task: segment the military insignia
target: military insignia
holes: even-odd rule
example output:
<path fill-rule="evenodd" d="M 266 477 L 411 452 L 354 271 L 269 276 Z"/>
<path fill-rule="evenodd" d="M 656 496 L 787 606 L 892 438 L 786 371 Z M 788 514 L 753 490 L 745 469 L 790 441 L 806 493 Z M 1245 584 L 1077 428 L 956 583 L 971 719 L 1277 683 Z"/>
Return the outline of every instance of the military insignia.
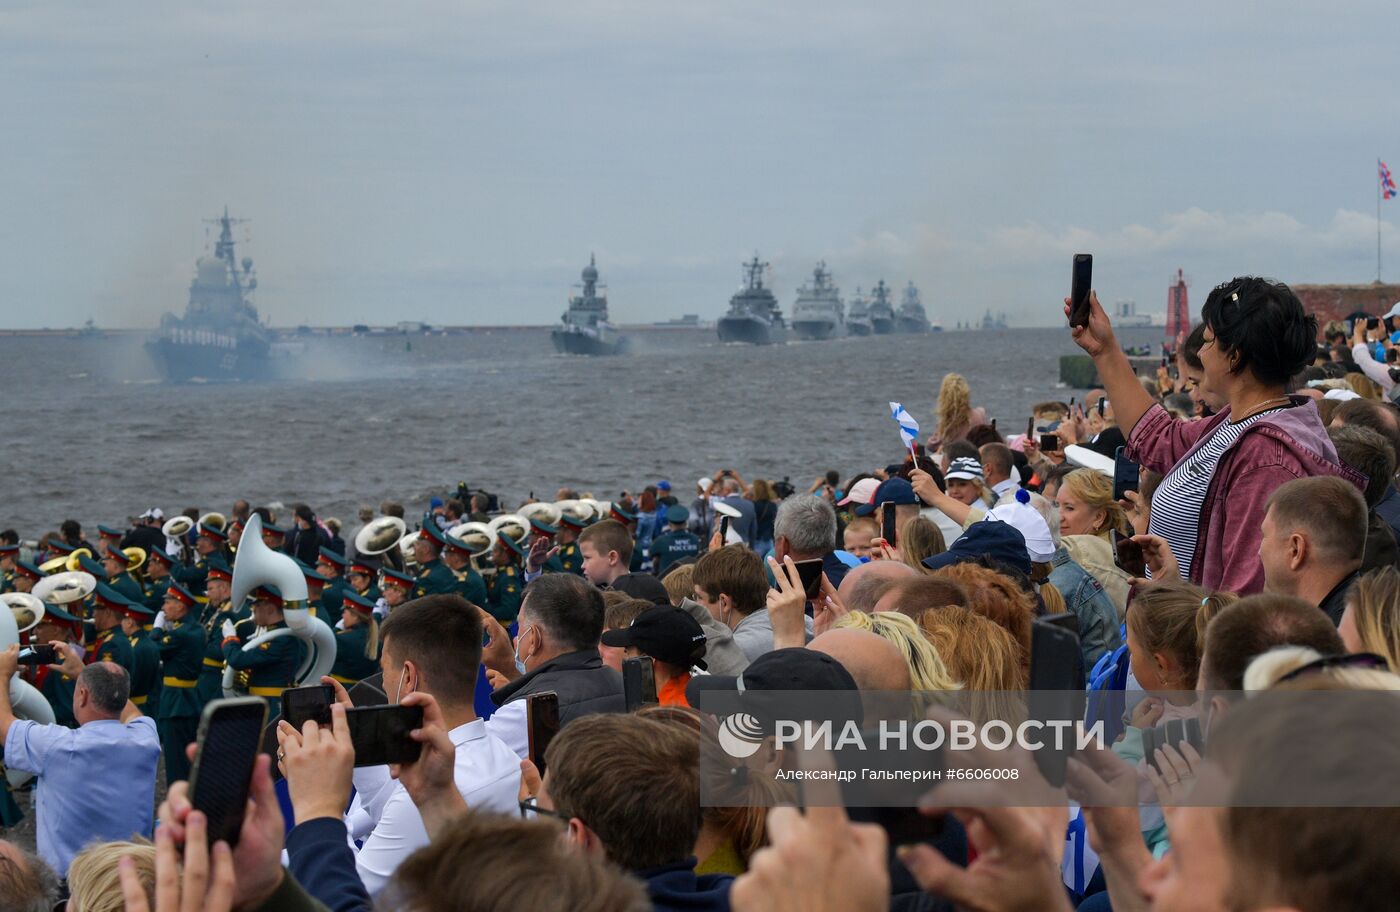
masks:
<path fill-rule="evenodd" d="M 270 642 L 265 642 L 260 644 L 258 648 L 262 650 L 266 650 L 270 647 Z"/>

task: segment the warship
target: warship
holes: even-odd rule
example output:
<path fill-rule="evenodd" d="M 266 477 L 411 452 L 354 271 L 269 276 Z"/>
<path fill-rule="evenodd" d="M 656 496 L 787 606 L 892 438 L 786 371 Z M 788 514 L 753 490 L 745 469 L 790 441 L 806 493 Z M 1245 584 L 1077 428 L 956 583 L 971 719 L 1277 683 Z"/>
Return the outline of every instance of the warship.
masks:
<path fill-rule="evenodd" d="M 811 283 L 799 287 L 791 319 L 792 330 L 797 338 L 811 341 L 832 339 L 845 335 L 845 323 L 844 308 L 838 289 L 831 281 L 831 276 L 824 261 L 816 265 Z"/>
<path fill-rule="evenodd" d="M 869 336 L 873 330 L 869 315 L 867 302 L 858 286 L 852 299 L 846 322 L 847 331 L 854 336 Z"/>
<path fill-rule="evenodd" d="M 903 291 L 902 300 L 897 317 L 897 327 L 899 332 L 909 334 L 924 334 L 930 332 L 930 325 L 918 291 L 911 280 Z"/>
<path fill-rule="evenodd" d="M 208 221 L 221 229 L 213 254 L 197 259 L 195 279 L 191 283 L 186 311 L 183 317 L 167 312 L 162 316 L 159 329 L 146 341 L 146 349 L 165 379 L 173 382 L 257 380 L 271 379 L 276 372 L 273 341 L 269 330 L 262 325 L 250 297 L 258 285 L 250 257 L 237 261 L 232 226 L 245 220 L 230 218 L 226 206 L 222 217 Z"/>
<path fill-rule="evenodd" d="M 756 253 L 753 260 L 743 265 L 744 287 L 731 297 L 729 311 L 716 322 L 720 342 L 741 342 L 753 344 L 769 344 L 785 342 L 786 326 L 776 298 L 770 289 L 764 285 L 764 276 L 769 264 L 760 262 Z"/>
<path fill-rule="evenodd" d="M 868 312 L 874 334 L 883 335 L 893 333 L 896 327 L 894 311 L 890 302 L 889 290 L 881 278 L 873 292 L 873 296 L 868 305 Z"/>
<path fill-rule="evenodd" d="M 557 351 L 563 354 L 594 355 L 613 355 L 623 353 L 627 347 L 627 339 L 619 334 L 614 326 L 608 322 L 607 296 L 598 292 L 606 286 L 599 286 L 595 258 L 590 254 L 590 264 L 582 270 L 582 294 L 569 298 L 567 311 L 561 316 L 561 324 L 552 331 L 552 339 Z"/>

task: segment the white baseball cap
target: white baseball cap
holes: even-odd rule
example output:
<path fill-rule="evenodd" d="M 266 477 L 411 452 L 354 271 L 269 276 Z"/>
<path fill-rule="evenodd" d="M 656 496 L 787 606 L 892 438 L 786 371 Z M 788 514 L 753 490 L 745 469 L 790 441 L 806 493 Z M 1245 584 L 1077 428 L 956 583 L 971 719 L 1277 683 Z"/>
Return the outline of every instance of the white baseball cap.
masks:
<path fill-rule="evenodd" d="M 709 477 L 702 477 L 697 482 L 697 486 L 700 490 L 708 492 L 708 490 L 713 486 L 713 479 Z"/>
<path fill-rule="evenodd" d="M 855 483 L 847 494 L 837 503 L 844 505 L 853 503 L 863 505 L 871 503 L 880 485 L 880 480 L 872 477 L 863 479 Z"/>

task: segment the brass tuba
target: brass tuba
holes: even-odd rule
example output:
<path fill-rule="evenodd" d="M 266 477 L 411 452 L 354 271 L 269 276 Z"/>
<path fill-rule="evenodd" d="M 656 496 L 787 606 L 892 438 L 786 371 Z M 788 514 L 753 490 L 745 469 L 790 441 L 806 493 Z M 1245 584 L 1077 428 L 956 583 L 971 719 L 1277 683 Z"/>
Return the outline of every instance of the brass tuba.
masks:
<path fill-rule="evenodd" d="M 370 556 L 382 554 L 394 547 L 405 534 L 406 524 L 402 518 L 387 516 L 380 516 L 364 526 L 357 534 L 354 541 L 356 553 L 362 556 Z"/>
<path fill-rule="evenodd" d="M 55 719 L 52 707 L 40 691 L 16 673 L 11 679 L 0 686 L 8 686 L 11 704 L 14 714 L 19 718 L 31 720 L 43 724 L 53 724 Z M 0 610 L 0 650 L 19 643 L 20 628 L 16 621 L 16 614 L 9 610 Z M 11 787 L 21 787 L 32 778 L 31 774 L 13 769 L 6 769 L 6 775 Z M 10 604 L 8 594 L 5 599 Z"/>
<path fill-rule="evenodd" d="M 44 602 L 61 605 L 81 601 L 91 595 L 95 590 L 97 581 L 95 577 L 85 571 L 68 571 L 47 576 L 35 583 L 31 593 Z"/>
<path fill-rule="evenodd" d="M 262 519 L 256 513 L 248 520 L 243 538 L 234 563 L 230 604 L 238 608 L 254 589 L 265 584 L 277 585 L 284 597 L 283 613 L 288 626 L 267 631 L 254 637 L 242 647 L 247 652 L 276 637 L 292 635 L 308 646 L 308 654 L 297 671 L 293 686 L 319 683 L 321 677 L 328 674 L 334 662 L 337 646 L 333 630 L 322 620 L 311 616 L 307 606 L 308 592 L 304 575 L 292 558 L 269 549 L 262 541 Z M 224 695 L 230 697 L 239 695 L 234 686 L 237 670 L 230 665 L 225 667 L 222 683 Z"/>
<path fill-rule="evenodd" d="M 11 592 L 0 595 L 0 601 L 10 608 L 19 633 L 27 632 L 37 626 L 45 615 L 46 610 L 43 600 L 31 593 Z"/>

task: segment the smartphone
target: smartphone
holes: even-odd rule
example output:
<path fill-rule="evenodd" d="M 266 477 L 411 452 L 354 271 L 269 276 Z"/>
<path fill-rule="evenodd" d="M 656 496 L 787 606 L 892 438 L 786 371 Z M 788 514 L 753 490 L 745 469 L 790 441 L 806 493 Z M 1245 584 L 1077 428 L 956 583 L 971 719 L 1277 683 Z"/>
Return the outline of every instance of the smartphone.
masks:
<path fill-rule="evenodd" d="M 545 754 L 548 746 L 560 728 L 559 706 L 556 692 L 540 692 L 528 696 L 526 705 L 527 717 L 528 757 L 543 777 L 545 770 Z"/>
<path fill-rule="evenodd" d="M 1027 429 L 1025 435 L 1028 440 L 1034 437 L 1034 416 L 1028 418 Z"/>
<path fill-rule="evenodd" d="M 254 765 L 261 746 L 268 710 L 267 702 L 258 697 L 213 700 L 205 706 L 197 732 L 197 747 L 190 774 L 188 794 L 193 808 L 204 813 L 208 821 L 208 839 L 210 844 L 222 839 L 232 847 L 237 845 L 246 810 Z"/>
<path fill-rule="evenodd" d="M 383 688 L 383 676 L 381 671 L 367 678 L 363 679 L 348 690 L 348 694 L 354 707 L 386 705 L 389 701 L 387 694 Z"/>
<path fill-rule="evenodd" d="M 1058 622 L 1038 617 L 1032 624 L 1032 636 L 1029 683 L 1029 718 L 1044 722 L 1081 720 L 1084 716 L 1085 692 L 1085 672 L 1079 636 Z M 1058 787 L 1064 783 L 1066 766 L 1072 744 L 1067 744 L 1065 750 L 1057 750 L 1048 745 L 1035 753 L 1037 766 L 1050 784 Z"/>
<path fill-rule="evenodd" d="M 891 549 L 897 548 L 896 511 L 893 504 L 883 504 L 881 508 L 882 536 Z"/>
<path fill-rule="evenodd" d="M 720 520 L 720 530 L 721 546 L 727 545 L 728 534 L 731 516 L 725 515 L 721 515 Z"/>
<path fill-rule="evenodd" d="M 1039 447 L 1042 452 L 1058 452 L 1060 449 L 1060 442 L 1059 435 L 1052 433 L 1040 434 Z"/>
<path fill-rule="evenodd" d="M 823 562 L 820 558 L 794 562 L 804 589 L 805 598 L 809 601 L 815 600 L 820 595 L 823 566 Z"/>
<path fill-rule="evenodd" d="M 1098 399 L 1096 404 L 1096 408 L 1099 418 L 1105 417 L 1107 401 L 1107 397 L 1103 396 Z"/>
<path fill-rule="evenodd" d="M 644 705 L 655 705 L 659 703 L 654 677 L 654 669 L 651 659 L 646 657 L 624 659 L 622 665 L 625 706 L 627 712 L 632 712 Z"/>
<path fill-rule="evenodd" d="M 1131 460 L 1126 458 L 1124 454 L 1124 447 L 1117 447 L 1114 458 L 1113 500 L 1118 501 L 1123 500 L 1126 493 L 1130 491 L 1135 491 L 1139 490 L 1140 469 L 1139 465 Z"/>
<path fill-rule="evenodd" d="M 1069 319 L 1069 325 L 1073 327 L 1087 326 L 1090 312 L 1089 298 L 1092 285 L 1092 254 L 1075 254 L 1073 260 L 1071 300 Z"/>
<path fill-rule="evenodd" d="M 1171 719 L 1161 725 L 1142 730 L 1144 758 L 1160 775 L 1161 771 L 1155 755 L 1158 748 L 1171 746 L 1180 752 L 1182 743 L 1189 743 L 1199 753 L 1204 754 L 1204 739 L 1199 719 L 1195 718 Z"/>
<path fill-rule="evenodd" d="M 1115 530 L 1110 530 L 1110 537 L 1114 552 L 1116 565 L 1131 577 L 1140 579 L 1146 577 L 1146 569 L 1145 558 L 1141 545 L 1133 541 L 1131 537 L 1121 535 Z"/>
<path fill-rule="evenodd" d="M 34 644 L 21 650 L 18 657 L 18 665 L 23 666 L 34 666 L 54 664 L 60 664 L 62 660 L 55 647 L 49 644 Z"/>
<path fill-rule="evenodd" d="M 1079 617 L 1071 611 L 1058 612 L 1060 613 L 1043 615 L 1040 619 L 1046 623 L 1055 625 L 1071 632 L 1077 637 L 1080 635 L 1080 624 Z"/>
<path fill-rule="evenodd" d="M 331 722 L 330 706 L 335 700 L 334 688 L 329 685 L 313 685 L 283 690 L 281 697 L 282 718 L 300 733 L 306 721 L 313 720 L 320 726 L 329 726 Z"/>
<path fill-rule="evenodd" d="M 1377 317 L 1369 317 L 1366 321 L 1366 326 L 1368 330 L 1374 330 L 1380 327 L 1380 319 Z"/>
<path fill-rule="evenodd" d="M 354 766 L 359 767 L 415 762 L 421 754 L 422 744 L 410 738 L 410 732 L 423 726 L 423 710 L 421 706 L 405 706 L 398 704 L 357 707 L 347 710 L 346 717 L 355 754 Z"/>

